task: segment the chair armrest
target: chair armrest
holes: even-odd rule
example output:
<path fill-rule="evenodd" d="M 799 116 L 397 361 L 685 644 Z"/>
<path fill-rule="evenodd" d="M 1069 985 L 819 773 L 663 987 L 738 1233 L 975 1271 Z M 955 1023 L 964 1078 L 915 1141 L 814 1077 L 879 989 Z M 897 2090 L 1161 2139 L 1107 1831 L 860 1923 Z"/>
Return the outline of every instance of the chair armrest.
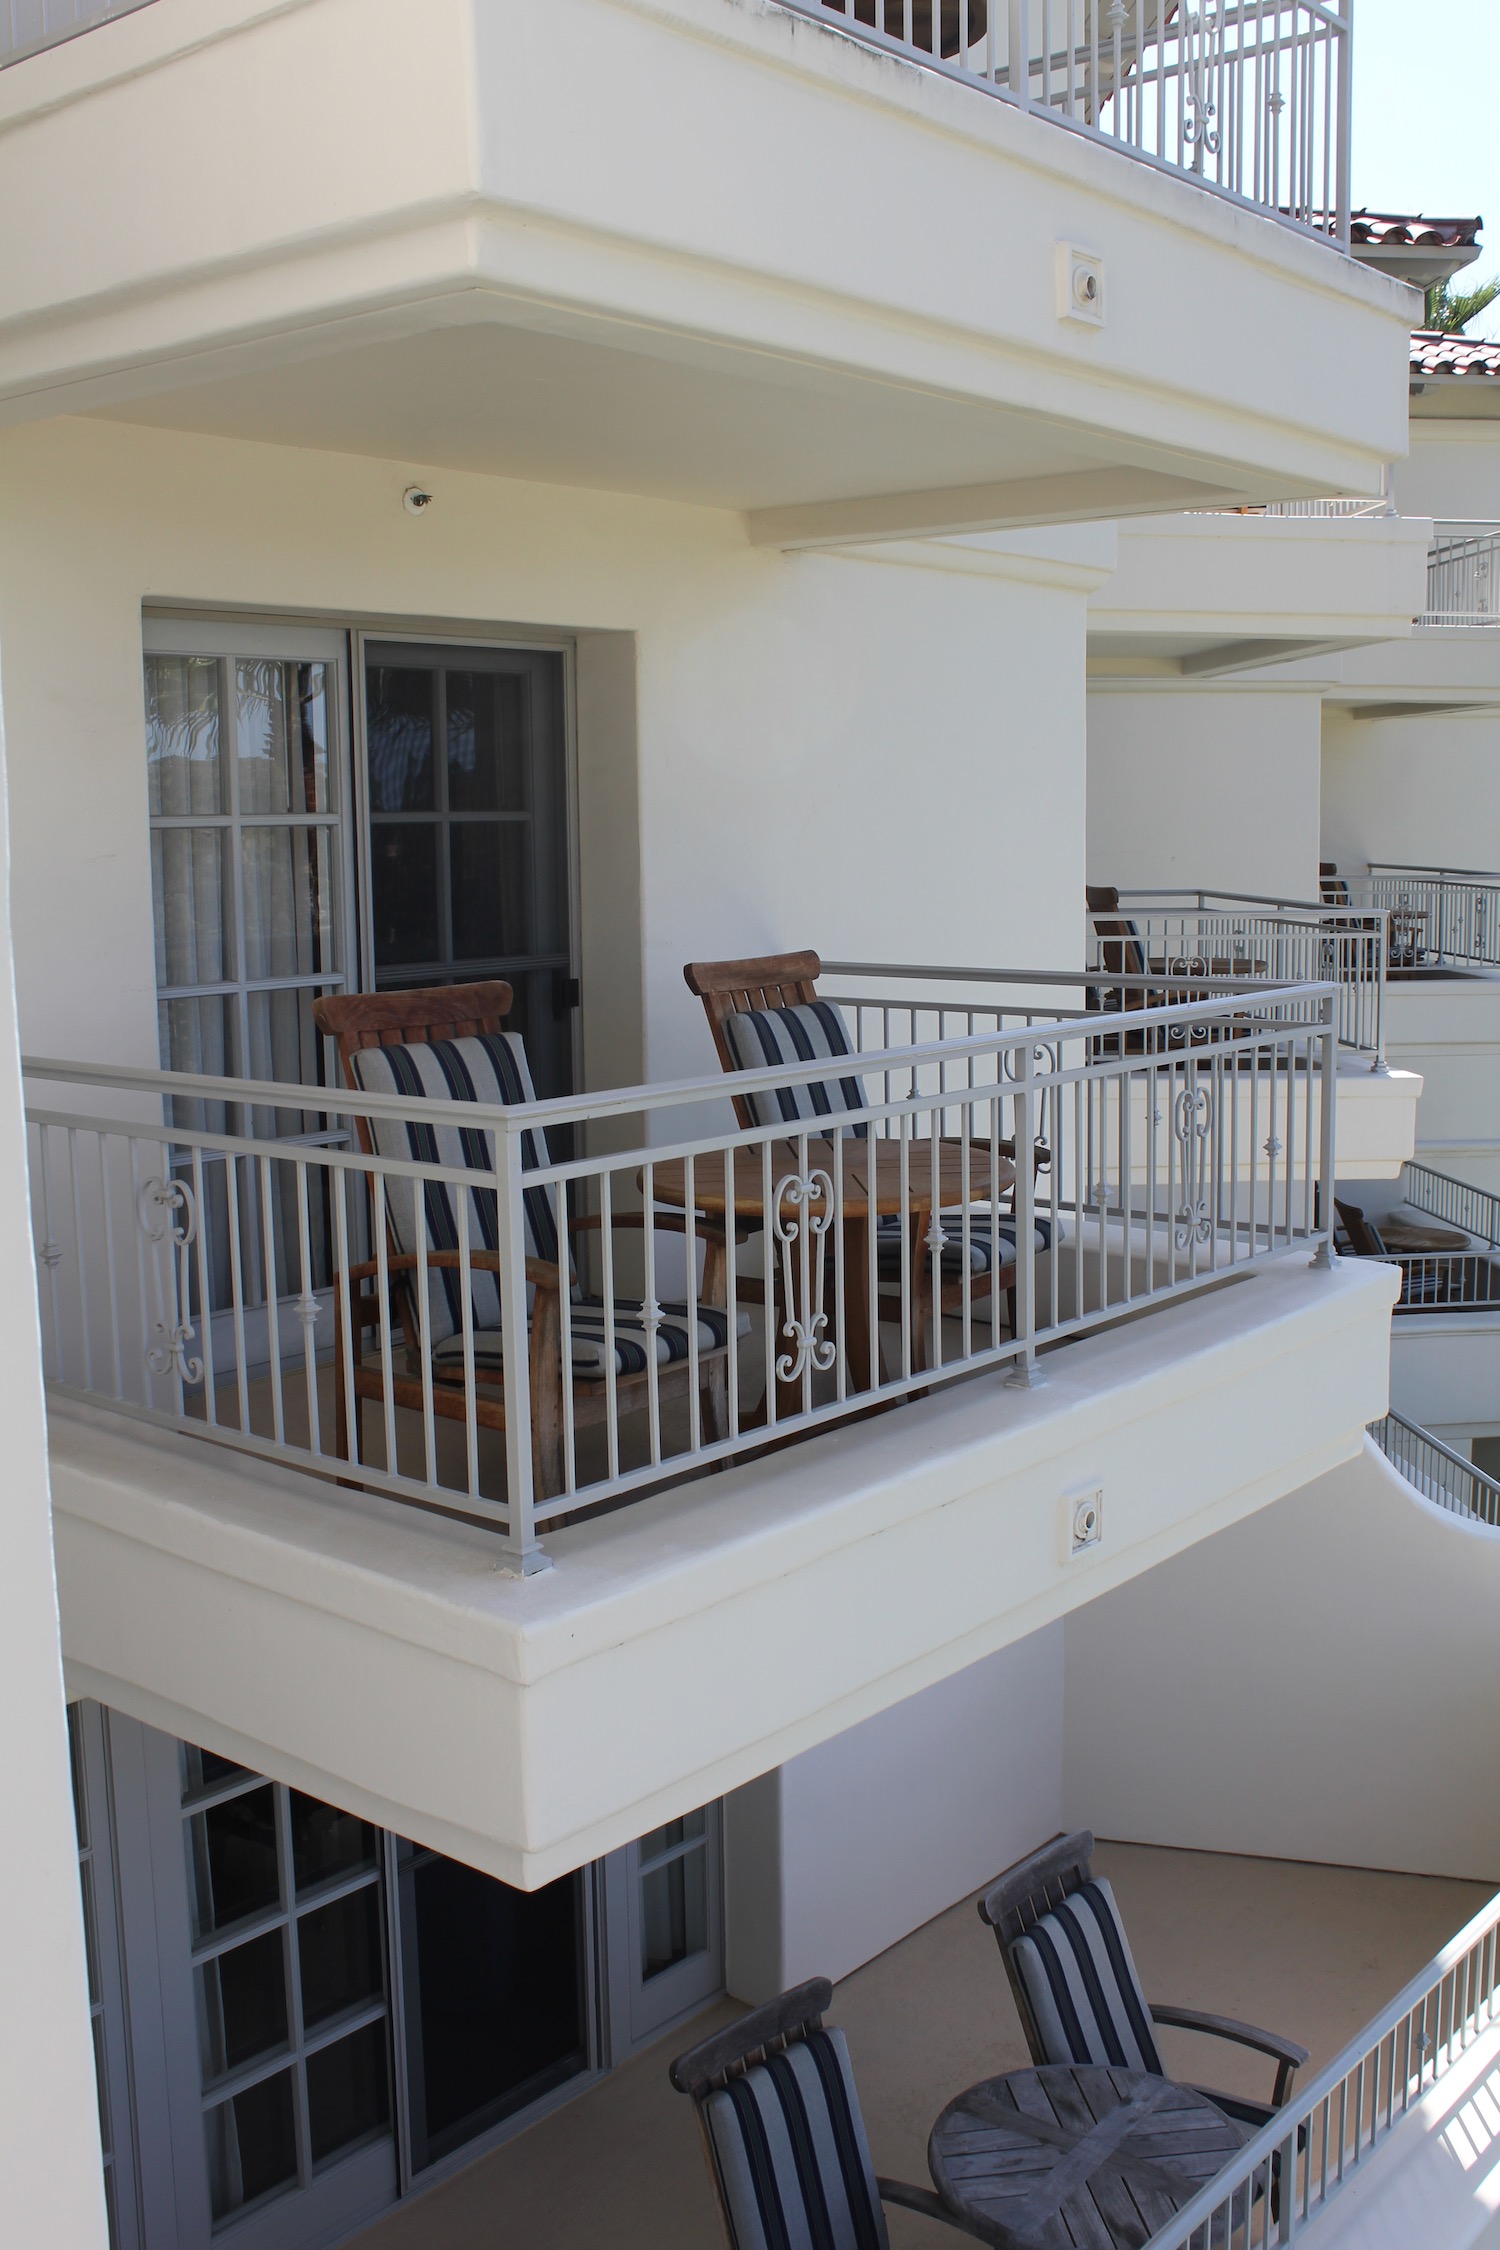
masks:
<path fill-rule="evenodd" d="M 673 1231 L 686 1234 L 686 1215 L 680 1211 L 664 1210 L 658 1207 L 652 1214 L 652 1231 Z M 697 1236 L 724 1240 L 724 1221 L 717 1216 L 699 1213 L 695 1216 L 694 1231 Z M 611 1213 L 611 1228 L 644 1230 L 647 1216 L 641 1212 Z M 570 1218 L 568 1222 L 569 1234 L 575 1234 L 601 1230 L 603 1222 L 599 1215 L 583 1215 Z"/>
<path fill-rule="evenodd" d="M 932 2192 L 903 2182 L 880 2176 L 875 2182 L 881 2203 L 895 2205 L 918 2212 L 971 2238 L 985 2240 L 990 2238 L 977 2235 Z"/>
<path fill-rule="evenodd" d="M 1148 2003 L 1153 2023 L 1219 2037 L 1260 2051 L 1278 2062 L 1273 2100 L 1278 2109 L 1287 2099 L 1296 2070 L 1310 2058 L 1308 2049 L 1282 2036 L 1228 2017 L 1164 2004 Z"/>
<path fill-rule="evenodd" d="M 560 1272 L 555 1265 L 528 1257 L 525 1261 L 526 1281 L 543 1290 L 561 1291 Z M 468 1262 L 471 1272 L 499 1273 L 501 1262 L 498 1253 L 475 1248 L 469 1253 Z M 429 1250 L 425 1261 L 429 1270 L 460 1269 L 464 1259 L 459 1251 Z M 417 1272 L 419 1262 L 416 1253 L 391 1253 L 383 1263 L 387 1274 Z M 379 1278 L 381 1261 L 370 1260 L 348 1267 L 344 1278 L 351 1283 Z"/>

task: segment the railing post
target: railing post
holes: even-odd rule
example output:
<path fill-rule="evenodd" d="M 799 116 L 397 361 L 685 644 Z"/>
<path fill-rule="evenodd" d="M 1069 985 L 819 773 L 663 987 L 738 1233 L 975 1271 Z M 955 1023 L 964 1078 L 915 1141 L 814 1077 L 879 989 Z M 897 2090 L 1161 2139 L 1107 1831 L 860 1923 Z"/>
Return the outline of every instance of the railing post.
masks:
<path fill-rule="evenodd" d="M 503 1114 L 496 1122 L 496 1194 L 504 1392 L 508 1567 L 515 1575 L 528 1576 L 550 1567 L 550 1559 L 538 1545 L 536 1532 L 525 1225 L 522 1186 L 522 1135 Z"/>
<path fill-rule="evenodd" d="M 1021 1053 L 1017 1085 L 1013 1100 L 1015 1185 L 1013 1200 L 1016 1260 L 1016 1333 L 1024 1348 L 1024 1357 L 1013 1362 L 1005 1381 L 1014 1388 L 1035 1388 L 1044 1381 L 1036 1362 L 1035 1225 L 1034 1201 L 1036 1117 L 1035 1048 L 1029 1036 Z"/>
<path fill-rule="evenodd" d="M 1386 994 L 1389 918 L 1382 910 L 1376 917 L 1375 1059 L 1371 1067 L 1372 1074 L 1389 1075 L 1389 1066 L 1384 1047 L 1384 1011 Z"/>
<path fill-rule="evenodd" d="M 1313 1262 L 1315 1269 L 1328 1270 L 1338 1262 L 1334 1245 L 1336 1168 L 1337 993 L 1325 995 L 1321 1004 L 1322 1026 L 1320 1045 L 1320 1175 L 1319 1214 L 1323 1231 Z"/>
<path fill-rule="evenodd" d="M 1008 90 L 1023 108 L 1031 107 L 1030 67 L 1029 0 L 1009 0 L 1007 75 Z"/>
<path fill-rule="evenodd" d="M 1337 237 L 1341 249 L 1347 256 L 1351 249 L 1352 193 L 1352 70 L 1353 0 L 1343 0 L 1344 23 L 1338 34 L 1338 111 L 1336 168 Z"/>

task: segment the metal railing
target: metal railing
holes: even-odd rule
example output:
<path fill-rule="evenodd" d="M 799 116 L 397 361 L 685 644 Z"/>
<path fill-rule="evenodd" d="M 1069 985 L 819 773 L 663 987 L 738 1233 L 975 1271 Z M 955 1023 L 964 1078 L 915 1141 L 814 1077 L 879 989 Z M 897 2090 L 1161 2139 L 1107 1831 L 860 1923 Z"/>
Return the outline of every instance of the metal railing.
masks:
<path fill-rule="evenodd" d="M 1370 1227 L 1359 1207 L 1340 1203 L 1340 1218 L 1349 1228 L 1348 1246 L 1354 1253 L 1399 1266 L 1402 1279 L 1396 1313 L 1413 1315 L 1500 1311 L 1500 1260 L 1494 1231 L 1500 1206 L 1493 1196 L 1411 1162 L 1405 1167 L 1405 1201 L 1408 1209 L 1442 1222 L 1438 1241 L 1410 1247 L 1411 1228 L 1405 1221 L 1406 1242 L 1382 1221 Z M 1441 1240 L 1443 1230 L 1452 1230 L 1452 1241 Z"/>
<path fill-rule="evenodd" d="M 1435 526 L 1435 535 L 1429 551 L 1426 605 L 1416 624 L 1425 627 L 1500 627 L 1500 525 L 1443 523 Z"/>
<path fill-rule="evenodd" d="M 1294 2096 L 1187 2206 L 1152 2236 L 1146 2250 L 1267 2250 L 1295 2240 L 1366 2167 L 1400 2121 L 1496 2023 L 1496 1991 L 1500 1976 L 1500 1901 L 1499 1896 L 1488 1904 L 1300 2094 Z"/>
<path fill-rule="evenodd" d="M 515 1569 L 539 1568 L 541 1533 L 578 1512 L 987 1370 L 1033 1380 L 1039 1349 L 1295 1252 L 1328 1260 L 1336 1101 L 1335 991 L 1325 986 L 1216 992 L 1174 1007 L 1134 1006 L 1127 980 L 844 968 L 846 1007 L 860 1047 L 837 1120 L 785 1119 L 792 1093 L 833 1079 L 828 1060 L 736 1074 L 733 1093 L 769 1103 L 776 1122 L 727 1127 L 723 1076 L 497 1109 L 40 1060 L 26 1064 L 31 1183 L 47 1378 L 57 1394 L 494 1525 Z"/>
<path fill-rule="evenodd" d="M 1500 969 L 1500 874 L 1487 871 L 1370 863 L 1368 882 L 1361 886 L 1365 903 L 1389 916 L 1389 965 L 1399 969 L 1456 964 Z"/>
<path fill-rule="evenodd" d="M 1091 957 L 1097 966 L 1136 970 L 1159 979 L 1168 998 L 1179 978 L 1210 975 L 1281 982 L 1330 981 L 1339 988 L 1338 1026 L 1341 1045 L 1371 1057 L 1373 1070 L 1386 1070 L 1383 1037 L 1388 934 L 1386 917 L 1378 911 L 1262 896 L 1184 889 L 1120 891 L 1119 918 L 1103 913 L 1090 917 Z"/>
<path fill-rule="evenodd" d="M 1182 174 L 1349 249 L 1349 158 L 1352 29 L 1349 12 L 1314 0 L 1221 0 L 1217 8 L 1178 6 L 1175 0 L 780 0 L 781 5 L 1016 103 L 1027 110 L 1107 140 L 1145 161 Z"/>
<path fill-rule="evenodd" d="M 1427 1431 L 1392 1411 L 1369 1426 L 1369 1434 L 1384 1454 L 1417 1491 L 1440 1506 L 1495 1528 L 1500 1528 L 1500 1483 Z"/>
<path fill-rule="evenodd" d="M 0 0 L 0 67 L 66 41 L 101 24 L 149 5 L 151 0 Z"/>
<path fill-rule="evenodd" d="M 1410 1160 L 1403 1171 L 1403 1194 L 1407 1206 L 1461 1231 L 1493 1249 L 1500 1249 L 1500 1197 Z"/>

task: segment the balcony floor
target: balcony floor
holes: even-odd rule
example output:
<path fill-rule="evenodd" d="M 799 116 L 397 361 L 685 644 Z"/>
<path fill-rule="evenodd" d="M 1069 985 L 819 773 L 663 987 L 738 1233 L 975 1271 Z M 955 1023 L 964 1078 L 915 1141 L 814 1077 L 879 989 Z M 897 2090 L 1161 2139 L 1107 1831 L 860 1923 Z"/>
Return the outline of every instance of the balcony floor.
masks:
<path fill-rule="evenodd" d="M 1215 2010 L 1283 2031 L 1312 2049 L 1311 2073 L 1331 2058 L 1485 1901 L 1486 1886 L 1466 1882 L 1124 1845 L 1103 1845 L 1096 1863 L 1116 1887 L 1146 1990 L 1155 1999 Z M 499 2239 L 555 2250 L 711 2250 L 721 2239 L 689 2106 L 666 2085 L 670 2054 L 739 2010 L 727 2002 L 459 2175 L 399 2208 L 356 2239 L 357 2250 L 488 2250 Z M 848 2031 L 877 2170 L 926 2183 L 926 2133 L 948 2097 L 983 2076 L 1027 2063 L 1026 2052 L 994 1943 L 965 1900 L 847 1979 L 836 1990 L 832 2018 Z M 1265 2093 L 1270 2066 L 1212 2043 L 1169 2032 L 1162 2041 L 1168 2066 L 1239 2092 Z M 890 2214 L 891 2250 L 930 2250 L 940 2229 L 900 2211 Z"/>

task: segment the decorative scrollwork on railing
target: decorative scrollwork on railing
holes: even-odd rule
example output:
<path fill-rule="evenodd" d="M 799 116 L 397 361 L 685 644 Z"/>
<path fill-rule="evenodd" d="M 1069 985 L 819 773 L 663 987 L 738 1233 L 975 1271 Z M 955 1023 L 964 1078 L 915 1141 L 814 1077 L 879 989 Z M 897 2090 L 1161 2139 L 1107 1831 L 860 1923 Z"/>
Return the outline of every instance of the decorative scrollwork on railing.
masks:
<path fill-rule="evenodd" d="M 781 1383 L 797 1382 L 810 1367 L 823 1373 L 832 1367 L 837 1355 L 836 1343 L 825 1334 L 829 1319 L 823 1308 L 826 1266 L 826 1239 L 834 1217 L 834 1184 L 826 1171 L 817 1168 L 804 1174 L 788 1173 L 776 1183 L 772 1209 L 773 1235 L 780 1248 L 785 1318 L 781 1332 L 793 1348 L 776 1359 L 776 1376 Z"/>
<path fill-rule="evenodd" d="M 1217 156 L 1221 147 L 1221 133 L 1214 122 L 1218 108 L 1209 91 L 1217 26 L 1211 10 L 1189 14 L 1186 21 L 1187 45 L 1187 65 L 1185 89 L 1187 112 L 1181 128 L 1183 141 L 1192 151 L 1192 169 L 1202 172 L 1204 155 Z"/>
<path fill-rule="evenodd" d="M 1213 1232 L 1208 1189 L 1209 1142 L 1213 1127 L 1214 1103 L 1209 1087 L 1198 1085 L 1181 1088 L 1174 1101 L 1173 1130 L 1182 1152 L 1181 1165 L 1183 1196 L 1174 1218 L 1174 1240 L 1179 1251 L 1209 1243 Z"/>
<path fill-rule="evenodd" d="M 151 1179 L 142 1186 L 138 1199 L 138 1219 L 148 1240 L 155 1244 L 169 1243 L 177 1268 L 176 1306 L 180 1314 L 190 1300 L 189 1251 L 198 1234 L 198 1206 L 192 1190 L 183 1180 Z M 152 1373 L 164 1376 L 174 1371 L 185 1384 L 196 1385 L 204 1379 L 204 1361 L 189 1356 L 187 1349 L 197 1331 L 184 1316 L 169 1324 L 164 1312 L 153 1324 L 154 1344 L 146 1351 L 147 1364 Z"/>

